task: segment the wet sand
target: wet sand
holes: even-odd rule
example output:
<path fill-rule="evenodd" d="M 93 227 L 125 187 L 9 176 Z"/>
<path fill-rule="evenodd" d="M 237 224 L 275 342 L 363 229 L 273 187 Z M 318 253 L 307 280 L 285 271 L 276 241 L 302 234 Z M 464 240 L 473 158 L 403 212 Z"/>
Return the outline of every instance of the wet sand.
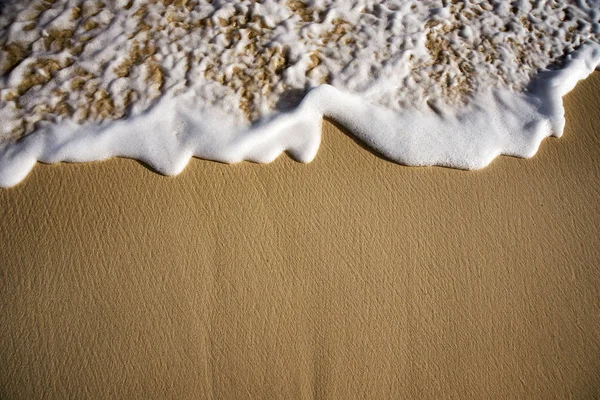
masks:
<path fill-rule="evenodd" d="M 326 122 L 322 147 L 315 161 L 307 166 L 282 157 L 270 165 L 242 164 L 231 166 L 195 159 L 180 176 L 172 178 L 157 175 L 135 161 L 119 159 L 90 164 L 39 165 L 21 185 L 0 192 L 0 315 L 0 398 L 338 398 L 594 398 L 600 396 L 600 117 L 600 71 L 596 73 L 567 97 L 567 126 L 563 139 L 546 139 L 537 155 L 529 160 L 501 157 L 485 170 L 469 172 L 440 168 L 407 168 L 380 159 Z"/>

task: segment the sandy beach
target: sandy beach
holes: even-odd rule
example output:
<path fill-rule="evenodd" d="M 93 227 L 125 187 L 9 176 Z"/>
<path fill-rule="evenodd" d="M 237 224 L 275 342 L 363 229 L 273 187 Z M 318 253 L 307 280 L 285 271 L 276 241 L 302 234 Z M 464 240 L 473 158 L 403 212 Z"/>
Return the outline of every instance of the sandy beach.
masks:
<path fill-rule="evenodd" d="M 323 143 L 316 160 L 307 166 L 283 156 L 268 166 L 246 163 L 231 166 L 194 159 L 179 177 L 164 177 L 131 160 L 117 159 L 91 164 L 38 165 L 24 183 L 0 192 L 0 314 L 0 398 L 346 398 L 595 398 L 600 396 L 600 138 L 600 72 L 596 72 L 566 97 L 567 126 L 562 139 L 547 139 L 533 159 L 501 157 L 483 170 L 470 172 L 441 168 L 409 168 L 385 161 L 362 147 L 327 121 L 324 125 Z"/>

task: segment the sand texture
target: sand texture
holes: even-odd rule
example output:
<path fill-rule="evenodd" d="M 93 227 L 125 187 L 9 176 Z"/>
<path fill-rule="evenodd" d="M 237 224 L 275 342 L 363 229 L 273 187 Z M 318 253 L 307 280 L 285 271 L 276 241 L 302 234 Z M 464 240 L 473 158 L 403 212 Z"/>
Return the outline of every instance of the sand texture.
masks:
<path fill-rule="evenodd" d="M 155 174 L 135 161 L 115 159 L 103 163 L 38 166 L 22 184 L 0 192 L 0 399 L 71 398 L 337 398 L 600 398 L 600 138 L 600 73 L 596 73 L 567 97 L 567 126 L 563 138 L 545 140 L 537 156 L 529 160 L 501 157 L 485 170 L 470 172 L 439 168 L 407 168 L 377 157 L 326 122 L 322 148 L 314 162 L 306 166 L 283 156 L 270 165 L 242 164 L 231 166 L 195 159 L 179 177 L 169 178 Z"/>

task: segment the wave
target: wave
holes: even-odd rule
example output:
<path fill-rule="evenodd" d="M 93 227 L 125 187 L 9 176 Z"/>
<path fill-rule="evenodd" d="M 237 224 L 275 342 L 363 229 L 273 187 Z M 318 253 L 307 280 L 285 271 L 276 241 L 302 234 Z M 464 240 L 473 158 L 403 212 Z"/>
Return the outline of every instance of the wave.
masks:
<path fill-rule="evenodd" d="M 98 161 L 117 156 L 136 159 L 144 162 L 162 174 L 175 175 L 181 172 L 192 157 L 229 163 L 244 161 L 270 163 L 285 151 L 300 162 L 310 162 L 316 155 L 320 143 L 322 117 L 328 117 L 347 127 L 358 139 L 390 160 L 410 166 L 438 165 L 463 169 L 476 169 L 484 167 L 501 154 L 528 158 L 535 154 L 542 140 L 551 135 L 561 137 L 565 123 L 562 97 L 600 65 L 600 45 L 589 45 L 569 56 L 562 69 L 540 74 L 527 93 L 493 90 L 478 95 L 471 105 L 462 109 L 437 108 L 428 112 L 414 110 L 397 112 L 369 103 L 359 96 L 325 85 L 312 90 L 295 110 L 278 116 L 271 121 L 242 131 L 220 129 L 218 120 L 208 121 L 197 114 L 177 98 L 166 98 L 150 110 L 131 119 L 112 122 L 101 126 L 69 123 L 53 126 L 42 134 L 32 134 L 0 151 L 0 186 L 5 187 L 15 185 L 25 178 L 38 161 L 45 163 Z"/>
<path fill-rule="evenodd" d="M 24 179 L 36 163 L 89 162 L 117 156 L 138 159 L 164 175 L 178 175 L 193 156 L 228 163 L 244 161 L 267 163 L 285 152 L 300 162 L 311 162 L 319 148 L 323 116 L 339 122 L 368 147 L 391 161 L 412 166 L 438 165 L 463 169 L 480 169 L 502 154 L 521 157 L 533 157 L 544 137 L 562 135 L 564 124 L 563 96 L 597 67 L 600 61 L 600 12 L 594 2 L 544 4 L 523 2 L 464 2 L 395 0 L 386 2 L 325 0 L 305 1 L 168 1 L 148 0 L 103 2 L 60 0 L 49 3 L 9 1 L 0 17 L 0 31 L 4 43 L 0 98 L 0 187 L 10 187 Z"/>

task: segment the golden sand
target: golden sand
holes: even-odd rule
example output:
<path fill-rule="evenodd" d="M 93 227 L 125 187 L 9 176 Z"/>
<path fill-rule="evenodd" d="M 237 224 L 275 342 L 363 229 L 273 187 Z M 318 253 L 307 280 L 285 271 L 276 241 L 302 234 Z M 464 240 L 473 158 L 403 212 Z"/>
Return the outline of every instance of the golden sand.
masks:
<path fill-rule="evenodd" d="M 600 396 L 600 167 L 599 117 L 600 73 L 596 73 L 567 97 L 567 125 L 564 138 L 545 140 L 538 155 L 530 160 L 502 157 L 482 171 L 470 172 L 439 168 L 408 168 L 393 164 L 372 155 L 327 122 L 322 149 L 314 162 L 307 166 L 283 157 L 269 165 L 242 164 L 231 166 L 195 159 L 178 178 L 161 177 L 133 161 L 116 159 L 101 163 L 36 167 L 24 183 L 0 193 L 0 315 L 0 398 L 172 397 L 179 398 L 593 398 Z"/>

